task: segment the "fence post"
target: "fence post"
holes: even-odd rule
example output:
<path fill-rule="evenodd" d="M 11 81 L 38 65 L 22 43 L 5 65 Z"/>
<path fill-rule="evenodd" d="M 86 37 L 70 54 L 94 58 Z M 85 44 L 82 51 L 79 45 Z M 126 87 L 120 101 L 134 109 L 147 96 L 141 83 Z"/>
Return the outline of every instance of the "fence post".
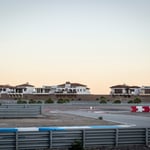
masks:
<path fill-rule="evenodd" d="M 149 139 L 148 134 L 148 128 L 145 128 L 145 143 L 147 147 L 148 145 L 148 137 Z"/>
<path fill-rule="evenodd" d="M 40 115 L 42 115 L 42 108 L 43 108 L 41 104 L 40 106 Z"/>
<path fill-rule="evenodd" d="M 82 133 L 82 145 L 84 149 L 85 147 L 85 130 L 83 128 Z"/>
<path fill-rule="evenodd" d="M 49 131 L 49 147 L 51 150 L 52 146 L 52 141 L 53 143 L 52 136 L 52 131 Z"/>
<path fill-rule="evenodd" d="M 119 134 L 118 130 L 120 129 L 114 129 L 116 130 L 115 137 L 115 145 L 117 148 L 118 144 L 118 132 Z"/>
<path fill-rule="evenodd" d="M 16 138 L 16 142 L 15 140 L 16 144 L 15 147 L 16 145 L 16 150 L 18 150 L 18 132 L 15 132 Z"/>

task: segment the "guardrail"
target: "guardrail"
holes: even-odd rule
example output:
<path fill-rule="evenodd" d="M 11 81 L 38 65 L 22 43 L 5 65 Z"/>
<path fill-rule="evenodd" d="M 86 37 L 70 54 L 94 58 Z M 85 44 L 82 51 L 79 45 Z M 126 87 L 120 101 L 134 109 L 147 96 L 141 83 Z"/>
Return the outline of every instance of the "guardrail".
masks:
<path fill-rule="evenodd" d="M 28 118 L 32 117 L 35 117 L 42 114 L 42 106 L 40 105 L 1 105 L 0 108 L 0 118 L 15 118 L 30 117 Z"/>
<path fill-rule="evenodd" d="M 150 128 L 120 128 L 96 129 L 76 129 L 48 127 L 42 128 L 37 129 L 32 128 L 28 130 L 23 129 L 7 128 L 0 129 L 0 149 L 7 150 L 26 150 L 24 149 L 31 150 L 35 150 L 48 149 L 55 148 L 64 150 L 70 147 L 74 141 L 81 141 L 83 145 L 84 148 L 96 147 L 107 146 L 111 146 L 113 147 L 118 146 L 139 145 L 150 145 Z"/>

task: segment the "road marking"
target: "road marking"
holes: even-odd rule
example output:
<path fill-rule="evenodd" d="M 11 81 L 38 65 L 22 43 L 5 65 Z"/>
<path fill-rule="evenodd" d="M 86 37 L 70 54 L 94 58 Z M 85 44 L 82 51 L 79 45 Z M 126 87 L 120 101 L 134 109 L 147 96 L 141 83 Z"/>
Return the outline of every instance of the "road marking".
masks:
<path fill-rule="evenodd" d="M 133 127 L 137 125 L 134 124 L 129 124 L 125 122 L 121 122 L 108 119 L 104 119 L 104 120 L 117 123 L 122 124 L 122 126 Z"/>

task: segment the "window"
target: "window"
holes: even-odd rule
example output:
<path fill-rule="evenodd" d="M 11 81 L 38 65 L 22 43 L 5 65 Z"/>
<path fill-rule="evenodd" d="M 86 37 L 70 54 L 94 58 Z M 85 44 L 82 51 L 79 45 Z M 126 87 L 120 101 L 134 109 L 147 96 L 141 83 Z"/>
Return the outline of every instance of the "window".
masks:
<path fill-rule="evenodd" d="M 117 94 L 119 94 L 123 93 L 123 90 L 122 89 L 116 89 L 113 91 Z"/>
<path fill-rule="evenodd" d="M 5 87 L 3 90 L 4 91 L 6 91 Z"/>
<path fill-rule="evenodd" d="M 150 94 L 150 89 L 145 89 L 145 94 Z"/>
<path fill-rule="evenodd" d="M 130 89 L 130 92 L 134 92 L 135 90 L 134 89 Z"/>

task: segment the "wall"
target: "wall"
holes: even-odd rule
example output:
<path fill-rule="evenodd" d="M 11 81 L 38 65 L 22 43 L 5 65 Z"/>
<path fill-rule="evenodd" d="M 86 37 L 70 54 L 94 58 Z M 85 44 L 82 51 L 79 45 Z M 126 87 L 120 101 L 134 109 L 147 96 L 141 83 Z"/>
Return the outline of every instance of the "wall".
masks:
<path fill-rule="evenodd" d="M 150 102 L 150 96 L 146 95 L 140 96 L 129 96 L 131 97 L 125 96 L 127 97 L 123 96 L 119 96 L 103 95 L 90 94 L 82 95 L 84 94 L 79 95 L 73 94 L 56 94 L 58 95 L 50 94 L 25 94 L 21 97 L 18 97 L 16 94 L 16 97 L 9 97 L 9 95 L 5 94 L 1 94 L 0 100 L 1 99 L 26 99 L 31 100 L 29 99 L 40 100 L 48 100 L 46 99 L 51 98 L 53 100 L 57 100 L 61 98 L 64 99 L 74 100 L 81 101 L 91 101 L 100 100 L 101 97 L 105 97 L 106 100 L 112 101 L 117 100 L 121 100 L 122 102 L 126 102 L 130 100 L 132 100 L 137 97 L 138 97 L 144 102 Z"/>

